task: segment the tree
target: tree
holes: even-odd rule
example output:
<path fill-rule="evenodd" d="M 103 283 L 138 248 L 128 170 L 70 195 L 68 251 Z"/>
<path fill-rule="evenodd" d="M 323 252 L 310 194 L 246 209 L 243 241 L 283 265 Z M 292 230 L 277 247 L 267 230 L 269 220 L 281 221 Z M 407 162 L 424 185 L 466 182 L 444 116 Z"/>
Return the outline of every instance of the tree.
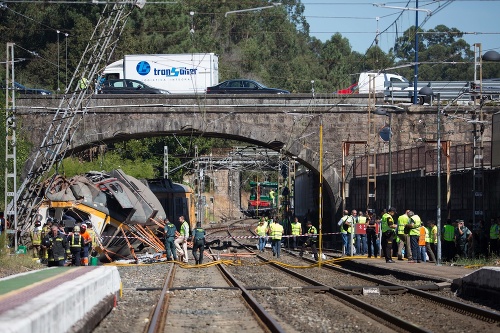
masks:
<path fill-rule="evenodd" d="M 419 29 L 419 52 L 418 56 L 419 62 L 419 80 L 440 81 L 457 81 L 472 80 L 473 76 L 473 69 L 474 56 L 469 44 L 462 39 L 463 33 L 455 28 L 449 28 L 444 25 L 439 25 L 432 29 L 426 31 Z M 414 62 L 415 50 L 414 39 L 416 28 L 412 27 L 404 32 L 403 36 L 398 38 L 394 50 L 395 56 L 400 59 L 399 64 L 411 63 Z M 409 66 L 401 70 L 401 74 L 407 77 L 413 77 L 413 69 Z"/>

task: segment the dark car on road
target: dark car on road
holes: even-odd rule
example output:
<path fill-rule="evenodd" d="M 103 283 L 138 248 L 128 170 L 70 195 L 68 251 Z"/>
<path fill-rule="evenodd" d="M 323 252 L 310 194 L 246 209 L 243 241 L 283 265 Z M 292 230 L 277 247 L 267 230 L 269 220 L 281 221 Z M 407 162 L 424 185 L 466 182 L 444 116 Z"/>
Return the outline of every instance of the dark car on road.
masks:
<path fill-rule="evenodd" d="M 106 94 L 168 94 L 171 92 L 164 90 L 151 87 L 145 84 L 140 81 L 127 79 L 114 79 L 105 81 L 101 85 L 99 93 Z"/>
<path fill-rule="evenodd" d="M 14 82 L 14 87 L 15 91 L 21 94 L 30 94 L 47 95 L 51 95 L 52 93 L 51 91 L 43 89 L 33 88 L 28 88 L 21 84 L 17 82 Z M 0 86 L 1 90 L 6 88 L 5 81 L 0 81 Z"/>
<path fill-rule="evenodd" d="M 245 79 L 231 79 L 223 82 L 215 86 L 206 88 L 206 94 L 289 94 L 290 92 L 286 90 L 279 89 L 273 88 L 269 88 L 260 83 L 256 81 Z"/>

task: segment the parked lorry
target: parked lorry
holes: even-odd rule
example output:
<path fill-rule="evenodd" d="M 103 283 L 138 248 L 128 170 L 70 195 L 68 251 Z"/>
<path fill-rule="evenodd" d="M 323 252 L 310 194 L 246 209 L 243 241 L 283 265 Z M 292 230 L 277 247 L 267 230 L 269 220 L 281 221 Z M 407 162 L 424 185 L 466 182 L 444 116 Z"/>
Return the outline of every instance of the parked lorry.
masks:
<path fill-rule="evenodd" d="M 206 88 L 218 84 L 218 56 L 213 53 L 197 53 L 193 54 L 155 54 L 127 55 L 122 59 L 108 65 L 104 70 L 102 74 L 105 80 L 116 79 L 131 79 L 141 81 L 150 86 L 158 89 L 167 90 L 171 93 L 187 94 L 200 93 L 205 93 Z"/>

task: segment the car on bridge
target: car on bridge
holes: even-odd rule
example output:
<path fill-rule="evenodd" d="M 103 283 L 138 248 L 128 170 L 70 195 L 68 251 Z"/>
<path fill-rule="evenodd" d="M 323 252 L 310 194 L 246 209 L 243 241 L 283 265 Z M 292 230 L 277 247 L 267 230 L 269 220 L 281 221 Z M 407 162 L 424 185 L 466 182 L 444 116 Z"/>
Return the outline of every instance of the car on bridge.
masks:
<path fill-rule="evenodd" d="M 290 92 L 286 90 L 279 89 L 273 88 L 269 88 L 258 82 L 253 80 L 243 79 L 230 79 L 232 80 L 227 80 L 215 86 L 207 87 L 206 92 L 208 94 L 289 94 Z"/>
<path fill-rule="evenodd" d="M 113 79 L 102 82 L 99 93 L 104 94 L 170 94 L 170 91 L 154 88 L 149 86 L 140 81 L 127 79 Z"/>
<path fill-rule="evenodd" d="M 33 88 L 28 88 L 21 84 L 17 82 L 14 82 L 14 87 L 15 91 L 21 94 L 30 94 L 47 95 L 51 95 L 52 93 L 51 91 L 43 89 Z M 5 90 L 6 86 L 5 81 L 0 81 L 0 88 Z"/>

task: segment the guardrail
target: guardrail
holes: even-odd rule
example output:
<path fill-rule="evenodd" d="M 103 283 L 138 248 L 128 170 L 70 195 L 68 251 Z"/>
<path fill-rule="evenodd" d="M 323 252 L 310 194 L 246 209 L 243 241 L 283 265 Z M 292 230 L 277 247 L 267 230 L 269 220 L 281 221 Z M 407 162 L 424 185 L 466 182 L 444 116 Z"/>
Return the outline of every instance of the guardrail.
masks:
<path fill-rule="evenodd" d="M 469 81 L 422 81 L 417 83 L 417 92 L 424 87 L 430 87 L 434 94 L 440 94 L 440 99 L 449 101 L 454 100 L 458 103 L 464 104 L 474 100 L 474 98 L 479 98 L 481 92 L 484 99 L 492 100 L 496 100 L 500 99 L 500 80 L 496 81 L 483 81 L 482 92 L 480 84 Z M 400 102 L 412 102 L 414 88 L 413 83 L 401 82 L 388 82 L 384 94 L 384 99 L 394 104 Z M 431 100 L 426 99 L 425 95 L 418 95 L 419 99 L 419 104 L 423 104 L 424 101 L 430 104 Z"/>

